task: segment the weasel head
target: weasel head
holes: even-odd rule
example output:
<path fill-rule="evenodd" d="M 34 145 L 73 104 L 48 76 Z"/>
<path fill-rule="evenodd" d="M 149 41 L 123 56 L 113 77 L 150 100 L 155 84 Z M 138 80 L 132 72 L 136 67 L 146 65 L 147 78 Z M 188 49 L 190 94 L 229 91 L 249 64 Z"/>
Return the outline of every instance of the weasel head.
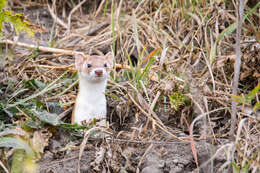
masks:
<path fill-rule="evenodd" d="M 113 63 L 113 56 L 111 52 L 105 55 L 101 56 L 99 55 L 87 56 L 83 54 L 76 54 L 75 57 L 75 65 L 78 71 L 79 76 L 84 79 L 85 79 L 90 82 L 97 83 L 95 82 L 100 82 L 106 80 L 112 67 Z"/>

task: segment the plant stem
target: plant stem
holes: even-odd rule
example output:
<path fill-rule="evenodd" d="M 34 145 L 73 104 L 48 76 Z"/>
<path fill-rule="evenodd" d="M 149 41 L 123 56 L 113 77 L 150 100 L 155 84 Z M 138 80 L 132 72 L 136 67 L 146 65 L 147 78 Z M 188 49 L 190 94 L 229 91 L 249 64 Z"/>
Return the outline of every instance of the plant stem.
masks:
<path fill-rule="evenodd" d="M 244 0 L 240 0 L 237 16 L 238 23 L 237 27 L 236 36 L 236 58 L 234 66 L 234 76 L 233 80 L 232 93 L 233 95 L 237 95 L 238 85 L 240 72 L 241 60 L 241 49 L 240 45 L 241 37 L 241 33 L 243 17 L 244 9 Z M 237 102 L 233 101 L 232 102 L 232 112 L 230 134 L 230 139 L 233 140 L 234 140 L 234 136 L 235 126 L 237 122 L 237 116 L 236 118 L 237 110 Z"/>

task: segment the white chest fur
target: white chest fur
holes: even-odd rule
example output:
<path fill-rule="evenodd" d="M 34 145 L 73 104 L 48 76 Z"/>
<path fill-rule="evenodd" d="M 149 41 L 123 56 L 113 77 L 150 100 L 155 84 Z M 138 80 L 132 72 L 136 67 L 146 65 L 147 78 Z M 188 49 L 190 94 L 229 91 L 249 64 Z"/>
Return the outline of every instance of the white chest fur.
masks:
<path fill-rule="evenodd" d="M 94 118 L 99 119 L 103 119 L 101 125 L 105 125 L 106 113 L 107 112 L 106 103 L 105 93 L 106 85 L 107 81 L 105 80 L 97 82 L 90 82 L 83 78 L 79 78 L 79 86 L 80 90 L 78 94 L 75 106 L 74 113 L 74 122 L 80 124 L 81 124 L 82 121 L 86 120 L 87 122 L 93 119 Z"/>
<path fill-rule="evenodd" d="M 106 104 L 105 91 L 108 77 L 111 69 L 113 65 L 113 56 L 111 52 L 110 52 L 105 55 L 85 55 L 81 53 L 75 54 L 75 66 L 78 70 L 79 82 L 79 92 L 76 100 L 72 117 L 72 123 L 82 124 L 82 121 L 86 121 L 88 122 L 94 118 L 101 120 L 102 121 L 97 124 L 102 125 L 106 125 L 106 111 L 107 113 Z"/>

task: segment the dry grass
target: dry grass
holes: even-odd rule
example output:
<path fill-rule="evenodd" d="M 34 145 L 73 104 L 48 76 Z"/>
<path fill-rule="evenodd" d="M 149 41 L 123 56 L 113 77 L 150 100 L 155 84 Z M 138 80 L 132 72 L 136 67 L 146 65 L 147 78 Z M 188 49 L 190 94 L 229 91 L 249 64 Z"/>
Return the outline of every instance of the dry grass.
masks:
<path fill-rule="evenodd" d="M 67 25 L 63 25 L 57 19 L 53 29 L 49 28 L 53 40 L 49 40 L 48 44 L 60 49 L 86 52 L 86 54 L 103 54 L 115 48 L 115 62 L 118 69 L 113 69 L 107 92 L 111 112 L 110 116 L 120 130 L 117 137 L 121 139 L 147 141 L 154 140 L 160 136 L 163 140 L 166 134 L 170 135 L 172 139 L 185 141 L 205 139 L 224 146 L 219 149 L 228 148 L 227 161 L 221 169 L 225 168 L 231 163 L 238 169 L 256 172 L 260 170 L 259 135 L 260 137 L 259 114 L 246 114 L 242 105 L 238 105 L 238 122 L 236 130 L 236 142 L 221 143 L 219 139 L 226 138 L 230 125 L 231 92 L 233 72 L 235 36 L 234 32 L 236 25 L 235 5 L 230 1 L 207 1 L 201 4 L 179 1 L 124 1 L 114 2 L 114 10 L 109 2 L 106 14 L 99 10 L 88 9 L 88 13 L 82 12 L 81 6 L 75 7 L 75 11 L 68 14 L 71 18 L 62 21 Z M 22 106 L 14 105 L 24 111 L 17 112 L 13 122 L 29 120 L 31 115 L 25 111 L 39 101 L 44 109 L 48 109 L 47 102 L 57 101 L 66 109 L 72 106 L 75 99 L 77 88 L 77 78 L 71 66 L 74 62 L 74 57 L 55 53 L 40 52 L 36 50 L 30 51 L 16 49 L 15 53 L 10 52 L 6 46 L 4 59 L 5 65 L 1 77 L 1 91 L 5 96 L 2 100 L 2 107 L 16 103 L 21 99 L 25 99 L 31 96 L 36 96 L 24 101 Z M 241 35 L 243 60 L 239 89 L 239 94 L 245 94 L 252 90 L 260 81 L 259 68 L 260 62 L 259 47 L 254 30 L 259 24 L 260 18 L 258 11 L 259 7 L 252 11 L 251 9 L 260 3 L 244 7 L 247 17 L 243 25 L 244 29 Z M 53 16 L 61 17 L 67 3 L 58 2 L 51 5 Z M 190 136 L 180 137 L 180 132 L 191 130 Z M 13 114 L 17 110 L 11 109 L 7 111 L 2 110 L 1 114 L 8 113 Z M 98 9 L 104 8 L 106 4 L 102 1 L 101 5 Z M 69 116 L 63 120 L 69 122 Z M 255 97 L 258 102 L 259 92 Z M 193 150 L 194 158 L 197 152 Z M 113 26 L 110 19 L 114 19 Z M 41 83 L 45 90 L 41 89 Z"/>

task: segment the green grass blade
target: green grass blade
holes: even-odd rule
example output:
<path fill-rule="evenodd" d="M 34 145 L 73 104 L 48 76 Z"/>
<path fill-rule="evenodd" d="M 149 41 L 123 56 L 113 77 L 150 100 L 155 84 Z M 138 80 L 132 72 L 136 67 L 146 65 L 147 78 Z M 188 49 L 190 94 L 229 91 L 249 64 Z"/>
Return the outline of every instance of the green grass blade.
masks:
<path fill-rule="evenodd" d="M 260 82 L 252 91 L 251 90 L 247 96 L 247 100 L 248 99 L 251 101 L 256 95 L 259 91 L 260 89 Z"/>
<path fill-rule="evenodd" d="M 28 101 L 41 95 L 55 88 L 61 84 L 56 84 L 55 86 L 55 83 L 63 77 L 64 77 L 64 75 L 69 71 L 64 72 L 60 77 L 59 77 L 51 83 L 44 88 L 44 89 L 39 92 L 28 97 L 18 101 L 12 104 L 8 104 L 6 105 L 6 109 L 17 106 L 18 105 L 23 104 Z"/>
<path fill-rule="evenodd" d="M 230 35 L 237 27 L 237 22 L 236 22 L 232 24 L 227 28 L 221 32 L 211 49 L 210 54 L 210 64 L 212 65 L 216 58 L 216 48 L 219 41 L 223 40 L 225 35 Z M 260 5 L 260 2 L 258 2 L 245 16 L 244 14 L 243 21 L 248 18 L 248 16 L 252 14 Z"/>

